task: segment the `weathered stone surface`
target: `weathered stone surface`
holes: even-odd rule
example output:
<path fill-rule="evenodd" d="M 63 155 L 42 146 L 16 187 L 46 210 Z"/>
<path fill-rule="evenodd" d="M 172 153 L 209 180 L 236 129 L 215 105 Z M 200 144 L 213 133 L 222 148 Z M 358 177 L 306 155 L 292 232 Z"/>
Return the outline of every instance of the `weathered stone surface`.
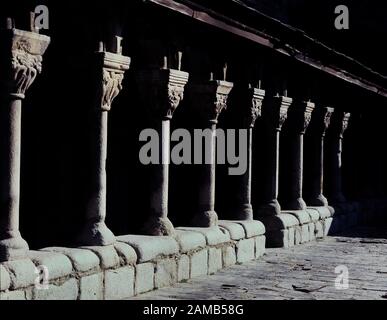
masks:
<path fill-rule="evenodd" d="M 99 273 L 81 277 L 79 280 L 80 286 L 80 295 L 79 299 L 82 300 L 102 300 L 103 298 L 103 289 L 104 291 L 103 284 L 103 272 L 99 272 Z"/>
<path fill-rule="evenodd" d="M 14 290 L 20 288 L 24 288 L 29 286 L 35 283 L 35 280 L 39 274 L 35 273 L 36 267 L 30 259 L 24 259 L 20 260 L 11 261 L 3 263 L 3 267 L 7 269 L 11 279 L 10 289 Z"/>
<path fill-rule="evenodd" d="M 308 224 L 309 236 L 309 241 L 312 241 L 316 239 L 316 227 L 315 222 L 312 222 Z"/>
<path fill-rule="evenodd" d="M 113 270 L 105 271 L 105 300 L 111 300 L 124 299 L 130 297 L 134 295 L 134 267 L 130 266 L 126 266 Z"/>
<path fill-rule="evenodd" d="M 26 300 L 26 295 L 25 291 L 21 290 L 15 290 L 17 291 L 1 292 L 0 293 L 0 300 Z"/>
<path fill-rule="evenodd" d="M 178 261 L 178 281 L 188 280 L 190 276 L 190 259 L 188 255 L 181 255 Z"/>
<path fill-rule="evenodd" d="M 116 242 L 114 245 L 115 248 L 120 258 L 124 259 L 124 263 L 127 264 L 135 264 L 137 260 L 137 255 L 134 249 L 129 245 L 125 243 L 121 242 Z"/>
<path fill-rule="evenodd" d="M 28 257 L 33 261 L 36 266 L 46 266 L 48 273 L 48 280 L 64 277 L 72 273 L 72 264 L 69 258 L 65 255 L 60 253 L 40 251 L 28 251 Z"/>
<path fill-rule="evenodd" d="M 236 262 L 236 250 L 234 246 L 226 246 L 222 248 L 223 267 L 227 267 L 235 264 Z"/>
<path fill-rule="evenodd" d="M 205 249 L 199 251 L 192 254 L 190 262 L 190 271 L 191 275 L 190 278 L 192 278 L 200 276 L 207 275 L 208 271 L 208 251 L 209 250 Z"/>
<path fill-rule="evenodd" d="M 287 210 L 283 211 L 283 214 L 290 214 L 294 216 L 298 219 L 300 225 L 309 223 L 311 222 L 311 218 L 309 214 L 306 210 Z"/>
<path fill-rule="evenodd" d="M 167 258 L 169 259 L 163 259 L 157 262 L 155 270 L 155 287 L 156 289 L 168 286 L 171 286 L 177 282 L 177 263 L 176 259 L 172 258 Z"/>
<path fill-rule="evenodd" d="M 253 238 L 248 238 L 250 239 L 246 239 L 238 241 L 236 245 L 237 263 L 242 263 L 256 259 L 255 258 L 255 239 Z"/>
<path fill-rule="evenodd" d="M 266 232 L 276 230 L 281 230 L 285 229 L 299 225 L 299 223 L 298 219 L 294 216 L 289 214 L 285 214 L 281 213 L 281 214 L 273 216 L 261 217 L 259 217 L 259 219 L 264 225 L 266 229 Z"/>
<path fill-rule="evenodd" d="M 319 221 L 315 222 L 315 237 L 319 239 L 323 238 L 324 236 L 324 230 L 323 221 Z"/>
<path fill-rule="evenodd" d="M 288 229 L 289 233 L 288 231 L 288 247 L 293 247 L 295 245 L 295 241 L 296 227 L 292 227 Z"/>
<path fill-rule="evenodd" d="M 141 263 L 153 260 L 159 256 L 163 256 L 175 254 L 179 253 L 179 245 L 173 237 L 165 236 L 155 236 L 133 235 L 126 235 L 117 237 L 117 240 L 128 244 L 134 248 L 137 254 L 138 259 L 138 263 Z"/>
<path fill-rule="evenodd" d="M 312 222 L 316 222 L 316 221 L 320 220 L 320 214 L 318 210 L 314 208 L 308 207 L 306 210 L 309 215 Z M 328 212 L 330 211 L 326 208 L 328 211 Z"/>
<path fill-rule="evenodd" d="M 266 229 L 265 228 L 264 224 L 260 221 L 256 220 L 248 220 L 244 221 L 238 220 L 240 221 L 234 221 L 242 225 L 245 230 L 246 236 L 246 238 L 249 238 L 265 234 Z"/>
<path fill-rule="evenodd" d="M 212 274 L 217 272 L 218 270 L 222 269 L 223 264 L 222 261 L 222 249 L 220 248 L 209 248 L 208 251 L 208 274 Z"/>
<path fill-rule="evenodd" d="M 56 252 L 65 254 L 71 261 L 76 271 L 85 272 L 95 268 L 99 268 L 100 261 L 97 255 L 89 250 L 83 249 L 74 248 L 56 247 L 49 247 L 41 250 L 43 251 Z"/>
<path fill-rule="evenodd" d="M 257 259 L 265 254 L 266 246 L 266 237 L 263 235 L 261 235 L 254 238 L 255 240 L 255 258 Z"/>
<path fill-rule="evenodd" d="M 93 252 L 99 257 L 101 268 L 105 269 L 112 268 L 118 266 L 120 262 L 119 257 L 113 245 L 108 245 L 110 246 L 94 246 L 82 247 L 85 249 L 89 250 Z"/>
<path fill-rule="evenodd" d="M 326 218 L 323 222 L 324 232 L 324 236 L 328 236 L 330 233 L 331 228 L 333 220 L 333 218 Z"/>
<path fill-rule="evenodd" d="M 44 289 L 34 288 L 33 291 L 33 295 L 35 300 L 76 300 L 78 296 L 78 284 L 76 279 L 72 278 L 58 285 L 54 284 L 49 284 L 48 289 Z"/>
<path fill-rule="evenodd" d="M 216 227 L 203 228 L 195 227 L 180 227 L 175 229 L 181 230 L 185 230 L 194 231 L 199 233 L 205 236 L 207 244 L 210 245 L 216 245 L 228 242 L 230 239 L 229 235 L 223 232 L 222 231 L 218 226 L 214 226 Z"/>
<path fill-rule="evenodd" d="M 332 216 L 332 211 L 334 211 L 334 209 L 332 209 L 331 211 L 329 207 L 325 207 L 319 206 L 321 207 L 308 207 L 307 209 L 310 214 L 312 210 L 313 210 L 317 211 L 320 217 L 320 219 L 324 219 Z"/>
<path fill-rule="evenodd" d="M 10 276 L 8 272 L 4 267 L 4 266 L 0 264 L 0 291 L 4 291 L 6 290 L 10 287 L 11 281 Z"/>
<path fill-rule="evenodd" d="M 233 221 L 223 220 L 219 220 L 218 224 L 220 227 L 226 229 L 229 234 L 230 239 L 234 240 L 238 240 L 242 239 L 246 237 L 244 228 L 239 224 Z"/>
<path fill-rule="evenodd" d="M 281 229 L 277 230 L 271 230 L 266 232 L 266 236 L 268 244 L 268 247 L 281 247 L 288 248 L 289 246 L 289 233 L 290 233 L 289 229 Z M 294 228 L 290 229 L 293 230 L 293 229 Z"/>
<path fill-rule="evenodd" d="M 301 243 L 304 243 L 310 241 L 309 227 L 309 223 L 305 224 L 303 224 L 300 226 L 301 234 Z"/>
<path fill-rule="evenodd" d="M 294 243 L 296 245 L 298 245 L 302 243 L 302 233 L 303 231 L 300 226 L 295 226 L 294 228 L 295 232 Z"/>
<path fill-rule="evenodd" d="M 153 263 L 142 263 L 136 265 L 136 269 L 135 290 L 135 294 L 138 294 L 153 290 L 154 288 L 154 278 L 155 268 Z"/>
<path fill-rule="evenodd" d="M 197 232 L 182 230 L 176 229 L 175 232 L 175 238 L 178 243 L 180 247 L 180 250 L 182 253 L 186 253 L 192 250 L 195 250 L 206 247 L 206 241 L 205 236 Z"/>
<path fill-rule="evenodd" d="M 383 237 L 366 239 L 366 234 L 353 238 L 348 234 L 344 237 L 329 237 L 321 241 L 310 242 L 300 246 L 286 249 L 282 248 L 268 249 L 265 255 L 258 260 L 224 269 L 213 275 L 194 279 L 187 282 L 178 284 L 171 288 L 165 288 L 134 298 L 138 299 L 175 299 L 198 300 L 273 300 L 361 300 L 365 299 L 378 300 L 384 300 L 387 286 L 387 280 L 384 275 L 387 271 L 387 250 L 386 231 Z M 349 288 L 345 290 L 339 290 L 335 288 L 335 280 L 338 275 L 335 271 L 336 266 L 345 264 L 348 268 L 349 274 Z"/>

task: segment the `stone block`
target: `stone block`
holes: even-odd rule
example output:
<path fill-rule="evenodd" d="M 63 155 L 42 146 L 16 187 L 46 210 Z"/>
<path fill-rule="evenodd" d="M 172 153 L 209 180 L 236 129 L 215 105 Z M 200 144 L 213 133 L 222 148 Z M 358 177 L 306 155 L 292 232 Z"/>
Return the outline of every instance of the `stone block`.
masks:
<path fill-rule="evenodd" d="M 311 218 L 309 214 L 306 210 L 285 210 L 280 214 L 290 214 L 296 217 L 299 222 L 300 225 L 307 224 L 311 222 Z"/>
<path fill-rule="evenodd" d="M 15 290 L 17 291 L 1 292 L 0 293 L 0 301 L 3 300 L 26 300 L 26 295 L 25 291 L 21 290 Z"/>
<path fill-rule="evenodd" d="M 242 220 L 236 221 L 234 221 L 242 225 L 244 229 L 246 234 L 246 238 L 250 238 L 265 234 L 266 230 L 264 225 L 261 221 L 253 220 Z"/>
<path fill-rule="evenodd" d="M 208 274 L 213 274 L 217 272 L 218 270 L 222 269 L 223 265 L 222 260 L 222 249 L 220 248 L 209 248 L 208 251 Z"/>
<path fill-rule="evenodd" d="M 292 227 L 288 229 L 288 247 L 292 247 L 295 246 L 295 239 L 296 227 Z"/>
<path fill-rule="evenodd" d="M 38 251 L 29 251 L 28 256 L 33 262 L 37 266 L 44 266 L 48 272 L 48 280 L 55 279 L 67 276 L 71 274 L 73 270 L 72 264 L 70 260 L 66 255 L 59 253 L 54 252 Z"/>
<path fill-rule="evenodd" d="M 181 255 L 178 261 L 178 282 L 185 280 L 188 280 L 190 276 L 190 259 L 188 255 Z"/>
<path fill-rule="evenodd" d="M 230 241 L 230 237 L 228 233 L 223 232 L 218 226 L 214 226 L 216 227 L 205 228 L 193 227 L 180 227 L 175 229 L 180 230 L 187 230 L 197 232 L 203 235 L 206 239 L 206 243 L 209 245 L 217 245 L 225 243 Z"/>
<path fill-rule="evenodd" d="M 236 247 L 237 261 L 239 263 L 244 263 L 255 259 L 255 240 L 254 238 L 251 238 L 247 239 L 241 240 L 236 243 Z"/>
<path fill-rule="evenodd" d="M 194 278 L 200 276 L 207 275 L 208 271 L 208 249 L 204 249 L 194 253 L 191 255 L 190 264 L 190 271 L 191 275 L 190 278 Z"/>
<path fill-rule="evenodd" d="M 78 296 L 78 284 L 76 279 L 72 278 L 62 283 L 58 284 L 49 284 L 47 289 L 45 288 L 33 288 L 33 295 L 35 300 L 76 300 Z"/>
<path fill-rule="evenodd" d="M 255 257 L 256 259 L 264 255 L 266 246 L 266 239 L 265 235 L 261 235 L 254 238 L 255 242 Z"/>
<path fill-rule="evenodd" d="M 50 247 L 40 250 L 42 251 L 55 252 L 62 253 L 68 257 L 71 261 L 76 271 L 81 272 L 86 272 L 93 269 L 98 269 L 100 261 L 97 255 L 90 250 L 74 248 L 58 247 Z"/>
<path fill-rule="evenodd" d="M 236 264 L 236 250 L 234 246 L 232 245 L 228 246 L 224 246 L 222 249 L 223 263 L 223 267 L 227 267 Z"/>
<path fill-rule="evenodd" d="M 297 245 L 298 245 L 302 243 L 302 230 L 300 226 L 295 226 L 297 227 L 294 227 L 295 232 L 294 235 L 295 233 L 294 244 Z"/>
<path fill-rule="evenodd" d="M 10 276 L 8 272 L 3 265 L 0 264 L 0 291 L 4 291 L 6 290 L 10 287 L 11 281 Z"/>
<path fill-rule="evenodd" d="M 315 223 L 315 237 L 319 239 L 324 237 L 324 230 L 323 221 L 318 221 L 316 222 Z"/>
<path fill-rule="evenodd" d="M 155 259 L 160 256 L 165 256 L 169 255 L 178 254 L 179 250 L 179 246 L 177 242 L 173 237 L 165 236 L 156 236 L 134 235 L 125 235 L 123 236 L 118 236 L 117 239 L 118 241 L 123 242 L 131 246 L 135 249 L 139 263 L 147 262 Z"/>
<path fill-rule="evenodd" d="M 309 241 L 312 241 L 316 239 L 316 228 L 315 223 L 317 222 L 312 222 L 308 224 L 309 236 Z"/>
<path fill-rule="evenodd" d="M 172 258 L 166 258 L 168 259 L 163 259 L 157 262 L 155 270 L 155 288 L 158 289 L 163 287 L 167 287 L 171 286 L 177 282 L 177 263 L 176 259 Z"/>
<path fill-rule="evenodd" d="M 186 253 L 190 251 L 195 250 L 206 247 L 206 240 L 204 236 L 200 233 L 191 231 L 175 229 L 175 238 L 178 243 L 180 247 L 180 252 L 182 253 Z"/>
<path fill-rule="evenodd" d="M 316 222 L 316 221 L 320 220 L 320 214 L 317 208 L 316 210 L 316 207 L 308 207 L 306 210 L 308 213 L 312 222 Z M 328 210 L 329 213 L 329 210 L 327 208 L 325 209 Z"/>
<path fill-rule="evenodd" d="M 83 248 L 91 251 L 96 254 L 99 258 L 100 262 L 100 265 L 102 269 L 106 269 L 113 268 L 119 265 L 120 261 L 119 257 L 113 245 L 108 245 L 110 246 L 93 246 L 81 247 Z"/>
<path fill-rule="evenodd" d="M 118 300 L 128 298 L 134 295 L 134 267 L 130 266 L 126 266 L 113 270 L 109 270 L 105 271 L 105 300 Z"/>
<path fill-rule="evenodd" d="M 220 227 L 225 229 L 229 234 L 230 239 L 235 240 L 239 240 L 245 238 L 245 231 L 242 225 L 239 224 L 233 221 L 223 220 L 219 220 L 219 222 L 218 223 Z"/>
<path fill-rule="evenodd" d="M 326 218 L 323 223 L 324 231 L 324 236 L 328 236 L 330 233 L 332 223 L 333 219 L 334 218 Z"/>
<path fill-rule="evenodd" d="M 155 268 L 153 263 L 142 263 L 136 265 L 136 270 L 135 289 L 135 293 L 136 295 L 142 293 L 150 291 L 154 289 L 154 278 Z"/>
<path fill-rule="evenodd" d="M 128 265 L 129 264 L 135 264 L 137 260 L 137 255 L 134 249 L 129 245 L 123 242 L 116 242 L 114 245 L 115 248 L 120 258 L 124 260 L 123 263 Z"/>
<path fill-rule="evenodd" d="M 79 299 L 82 300 L 102 300 L 103 298 L 103 274 L 104 273 L 101 272 L 87 276 L 84 276 L 79 279 L 80 285 L 80 294 Z"/>
<path fill-rule="evenodd" d="M 35 280 L 38 276 L 36 272 L 36 268 L 33 262 L 29 259 L 23 259 L 21 260 L 9 261 L 3 263 L 3 267 L 7 270 L 11 280 L 10 289 L 13 290 L 20 288 L 24 288 L 34 284 Z"/>
<path fill-rule="evenodd" d="M 284 213 L 280 213 L 282 214 L 277 215 L 261 217 L 259 219 L 264 225 L 266 230 L 266 234 L 269 231 L 278 231 L 290 228 L 299 225 L 299 221 L 298 220 L 294 215 Z M 278 236 L 280 236 L 279 234 L 278 232 Z"/>

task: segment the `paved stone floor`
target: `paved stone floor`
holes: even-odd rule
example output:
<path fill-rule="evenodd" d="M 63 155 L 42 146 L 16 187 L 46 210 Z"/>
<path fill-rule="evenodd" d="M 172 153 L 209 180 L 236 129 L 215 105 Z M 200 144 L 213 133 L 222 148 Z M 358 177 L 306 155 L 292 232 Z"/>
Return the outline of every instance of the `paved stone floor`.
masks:
<path fill-rule="evenodd" d="M 165 288 L 138 296 L 133 299 L 156 299 L 223 300 L 242 299 L 246 300 L 291 299 L 387 299 L 387 231 L 363 228 L 357 229 L 337 237 L 332 237 L 287 249 L 267 249 L 266 253 L 260 260 L 240 265 L 233 266 L 218 272 L 217 274 L 188 281 L 169 288 Z M 348 267 L 348 289 L 335 289 L 335 279 L 340 275 L 335 272 L 335 268 L 341 265 Z"/>

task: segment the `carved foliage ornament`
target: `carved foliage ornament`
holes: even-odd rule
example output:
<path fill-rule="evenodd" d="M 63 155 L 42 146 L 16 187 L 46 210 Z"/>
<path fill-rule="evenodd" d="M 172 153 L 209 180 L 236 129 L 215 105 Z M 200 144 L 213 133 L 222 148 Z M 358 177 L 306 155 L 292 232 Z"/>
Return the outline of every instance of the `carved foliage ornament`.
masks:
<path fill-rule="evenodd" d="M 178 106 L 181 101 L 183 100 L 184 96 L 184 86 L 180 85 L 178 85 L 168 84 L 168 103 L 166 112 L 163 112 L 167 118 L 172 118 L 174 112 Z"/>
<path fill-rule="evenodd" d="M 250 127 L 254 127 L 256 119 L 261 116 L 262 112 L 262 98 L 253 98 L 251 101 L 251 105 L 247 119 L 247 125 Z"/>
<path fill-rule="evenodd" d="M 13 45 L 14 47 L 11 53 L 11 64 L 9 69 L 8 67 L 8 76 L 5 81 L 5 85 L 7 89 L 8 93 L 15 94 L 23 98 L 27 90 L 35 79 L 38 73 L 41 73 L 42 69 L 42 56 L 29 53 L 31 44 L 25 40 L 21 39 Z"/>
<path fill-rule="evenodd" d="M 217 120 L 219 116 L 222 111 L 227 109 L 227 102 L 228 96 L 227 94 L 217 93 L 216 96 L 215 102 L 213 103 L 213 107 L 211 111 L 210 109 L 210 120 L 214 121 L 218 121 Z"/>
<path fill-rule="evenodd" d="M 118 95 L 122 88 L 122 82 L 124 75 L 122 72 L 116 72 L 112 70 L 104 69 L 103 68 L 102 85 L 102 98 L 101 107 L 103 111 L 110 111 L 112 102 L 117 95 Z"/>
<path fill-rule="evenodd" d="M 343 135 L 346 130 L 348 127 L 350 117 L 350 113 L 344 113 L 343 116 L 342 123 L 341 121 L 341 126 L 340 137 L 343 138 Z"/>

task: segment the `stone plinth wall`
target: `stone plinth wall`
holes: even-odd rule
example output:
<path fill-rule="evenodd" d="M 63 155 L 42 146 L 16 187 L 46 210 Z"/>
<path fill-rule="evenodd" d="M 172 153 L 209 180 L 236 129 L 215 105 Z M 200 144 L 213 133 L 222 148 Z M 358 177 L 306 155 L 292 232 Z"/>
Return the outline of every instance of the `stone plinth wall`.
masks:
<path fill-rule="evenodd" d="M 237 263 L 242 263 L 259 258 L 265 251 L 265 228 L 259 221 L 243 221 L 237 222 L 221 221 L 219 227 L 207 228 L 176 228 L 175 236 L 155 236 L 127 235 L 117 237 L 117 242 L 110 246 L 69 248 L 61 247 L 50 247 L 28 252 L 28 259 L 0 263 L 0 300 L 85 300 L 108 299 L 124 299 L 142 293 L 167 286 L 196 277 L 212 274 L 221 269 Z"/>

